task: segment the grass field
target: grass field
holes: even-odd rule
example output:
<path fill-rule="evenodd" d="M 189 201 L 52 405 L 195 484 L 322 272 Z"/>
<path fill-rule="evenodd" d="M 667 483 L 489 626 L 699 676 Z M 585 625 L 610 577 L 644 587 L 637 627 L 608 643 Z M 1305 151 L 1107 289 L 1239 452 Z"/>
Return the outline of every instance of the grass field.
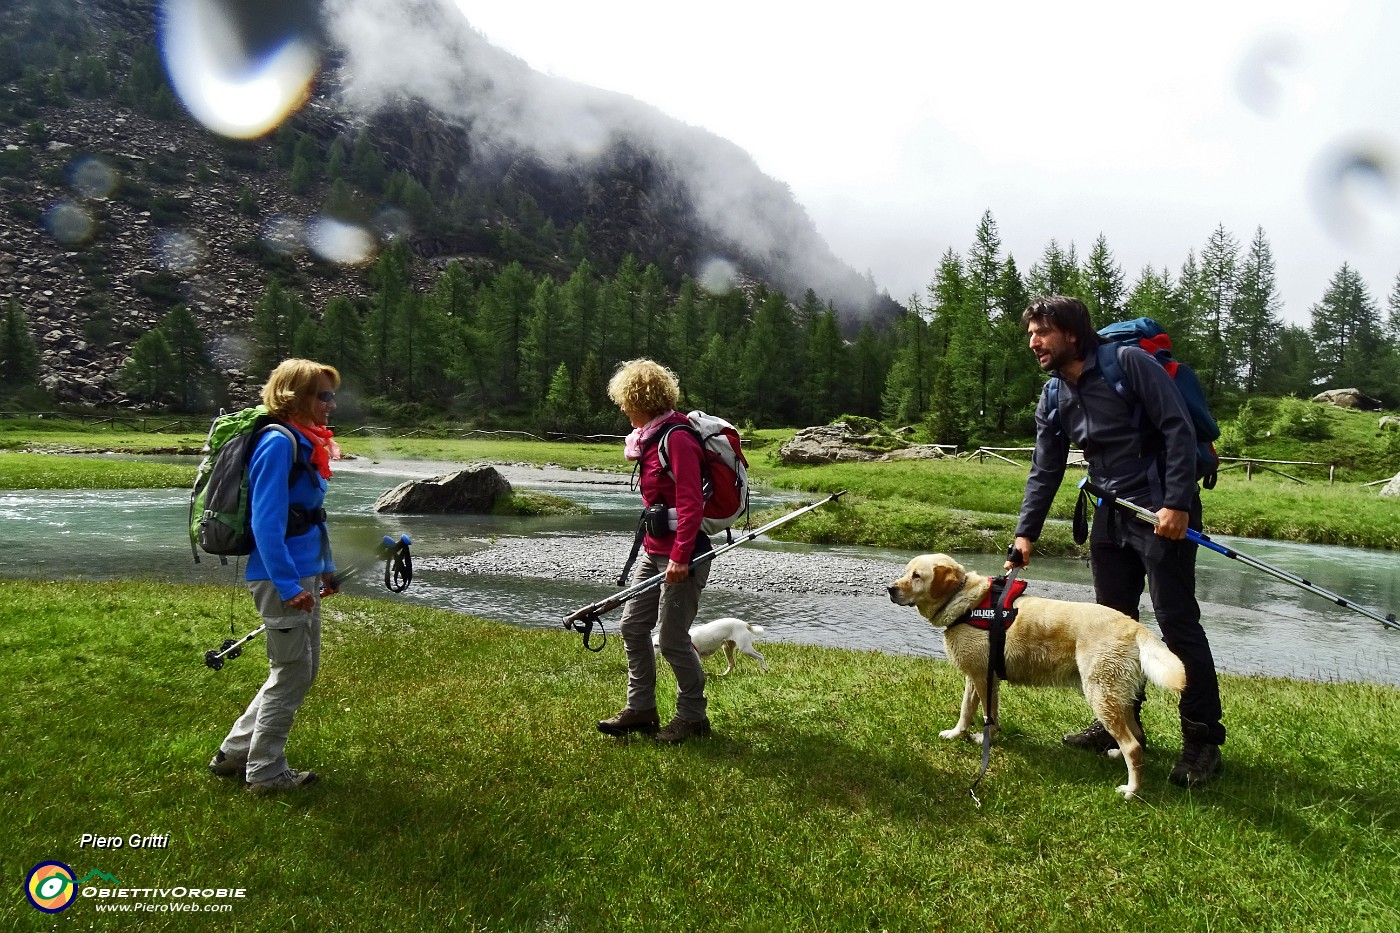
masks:
<path fill-rule="evenodd" d="M 620 644 L 590 655 L 569 632 L 526 631 L 444 611 L 339 596 L 328 603 L 323 671 L 291 735 L 292 765 L 317 769 L 322 782 L 295 797 L 256 799 L 203 767 L 267 671 L 260 640 L 218 673 L 201 665 L 203 651 L 258 624 L 245 592 L 213 588 L 0 582 L 0 679 L 7 687 L 0 752 L 0 847 L 12 894 L 0 902 L 0 929 L 435 930 L 1106 930 L 1392 931 L 1400 928 L 1400 778 L 1396 766 L 1400 689 L 1224 676 L 1225 772 L 1210 788 L 1186 793 L 1165 780 L 1179 746 L 1173 704 L 1154 691 L 1144 712 L 1150 743 L 1143 799 L 1119 799 L 1122 764 L 1062 747 L 1059 735 L 1087 722 L 1088 708 L 1072 690 L 1005 690 L 1002 732 L 976 804 L 968 795 L 980 748 L 936 737 L 955 719 L 962 684 L 944 662 L 783 644 L 764 645 L 772 674 L 745 667 L 708 685 L 716 737 L 673 748 L 601 737 L 593 723 L 621 706 L 626 669 Z M 98 904 L 171 903 L 170 897 L 80 898 L 53 918 L 31 908 L 18 889 L 31 866 L 59 859 L 81 876 L 100 870 L 128 889 L 244 888 L 228 914 L 100 914 Z M 167 849 L 99 849 L 79 844 L 82 835 L 170 834 Z M 662 676 L 661 710 L 669 715 L 675 688 Z"/>

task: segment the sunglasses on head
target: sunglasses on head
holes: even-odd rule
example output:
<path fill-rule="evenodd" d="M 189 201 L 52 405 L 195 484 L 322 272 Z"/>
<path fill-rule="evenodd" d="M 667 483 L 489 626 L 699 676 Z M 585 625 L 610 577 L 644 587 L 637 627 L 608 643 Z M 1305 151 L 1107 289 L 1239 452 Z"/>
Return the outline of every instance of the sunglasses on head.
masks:
<path fill-rule="evenodd" d="M 337 394 L 333 391 L 324 391 L 317 394 L 317 399 L 324 403 L 334 403 Z"/>

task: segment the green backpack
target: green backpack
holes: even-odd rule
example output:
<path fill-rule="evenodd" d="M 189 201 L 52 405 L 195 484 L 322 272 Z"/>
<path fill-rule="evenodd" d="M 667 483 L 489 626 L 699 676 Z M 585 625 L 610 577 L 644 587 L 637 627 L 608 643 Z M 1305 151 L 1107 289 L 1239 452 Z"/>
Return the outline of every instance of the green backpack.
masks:
<path fill-rule="evenodd" d="M 206 455 L 198 468 L 190 499 L 189 532 L 192 554 L 196 563 L 200 560 L 197 548 L 216 556 L 243 556 L 252 553 L 254 542 L 251 526 L 248 472 L 249 462 L 258 439 L 267 430 L 283 432 L 293 444 L 294 462 L 287 482 L 292 486 L 301 471 L 309 470 L 309 465 L 291 429 L 281 420 L 269 414 L 264 405 L 226 414 L 222 413 L 214 419 L 205 446 Z M 289 536 L 299 524 L 289 517 Z M 306 513 L 304 508 L 294 507 L 292 512 Z"/>

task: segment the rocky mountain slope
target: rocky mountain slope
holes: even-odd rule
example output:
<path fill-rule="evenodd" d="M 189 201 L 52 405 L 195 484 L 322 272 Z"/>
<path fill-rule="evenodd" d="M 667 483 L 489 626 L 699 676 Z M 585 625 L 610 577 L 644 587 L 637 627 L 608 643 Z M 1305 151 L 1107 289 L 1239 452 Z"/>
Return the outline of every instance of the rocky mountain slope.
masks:
<path fill-rule="evenodd" d="M 247 142 L 213 134 L 176 105 L 155 57 L 155 4 L 146 0 L 15 0 L 0 11 L 0 164 L 0 302 L 14 298 L 29 321 L 42 357 L 42 382 L 57 401 L 116 405 L 126 400 L 114 379 L 132 344 L 178 302 L 190 307 L 227 381 L 246 384 L 247 326 L 270 273 L 278 273 L 317 315 L 328 297 L 370 295 L 369 259 L 387 236 L 409 235 L 422 282 L 451 257 L 487 273 L 513 259 L 566 276 L 573 265 L 569 231 L 586 230 L 588 258 L 605 270 L 629 253 L 660 266 L 672 287 L 716 260 L 798 298 L 810 287 L 852 319 L 898 314 L 899 307 L 832 255 L 784 184 L 763 175 L 743 151 L 705 131 L 679 123 L 634 100 L 540 75 L 484 41 L 445 0 L 327 0 L 325 62 L 308 101 L 275 132 Z M 349 190 L 357 218 L 339 248 L 317 248 L 308 233 Z M 378 180 L 347 189 L 333 184 L 337 154 L 373 166 Z M 386 177 L 411 193 L 427 204 L 406 210 L 384 193 Z M 303 150 L 310 152 L 315 174 L 298 179 Z M 356 29 L 369 16 L 375 29 Z"/>

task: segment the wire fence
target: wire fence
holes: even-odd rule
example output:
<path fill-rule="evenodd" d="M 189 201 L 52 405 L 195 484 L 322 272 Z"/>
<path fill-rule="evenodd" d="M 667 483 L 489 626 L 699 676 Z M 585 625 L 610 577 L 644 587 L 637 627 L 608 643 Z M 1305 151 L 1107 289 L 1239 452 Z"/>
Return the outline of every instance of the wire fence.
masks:
<path fill-rule="evenodd" d="M 615 444 L 624 440 L 624 435 L 506 430 L 429 428 L 408 428 L 389 426 L 360 425 L 335 432 L 340 437 L 363 436 L 393 438 L 467 439 L 472 437 L 495 438 L 509 437 L 544 442 Z M 81 422 L 90 427 L 151 433 L 189 432 L 207 433 L 212 419 L 207 417 L 186 417 L 123 415 L 66 412 L 0 411 L 0 419 L 26 419 Z M 1242 468 L 1248 481 L 1256 471 L 1271 472 L 1300 484 L 1307 484 L 1304 479 L 1277 468 L 1283 466 L 1328 467 L 1328 485 L 1336 483 L 1337 464 L 1318 461 L 1292 461 L 1249 458 L 1221 457 L 1221 472 Z M 959 452 L 955 445 L 927 445 L 937 447 L 948 455 L 962 460 L 984 462 L 993 459 L 1015 465 L 1027 466 L 1035 447 L 983 447 Z M 1084 466 L 1083 458 L 1072 451 L 1070 466 Z M 1027 462 L 1012 458 L 1017 454 L 1024 454 Z M 1389 480 L 1380 480 L 1369 485 L 1385 483 Z"/>
<path fill-rule="evenodd" d="M 59 424 L 66 422 L 83 423 L 84 427 L 158 434 L 176 432 L 207 433 L 214 416 L 192 416 L 184 417 L 83 413 L 55 411 L 0 411 L 0 419 L 20 419 L 50 421 Z M 502 430 L 434 428 L 409 428 L 392 426 L 358 425 L 335 431 L 338 437 L 363 436 L 394 438 L 414 438 L 465 439 L 473 437 L 499 438 L 508 437 L 545 442 L 590 443 L 619 443 L 625 435 L 609 434 L 581 434 L 561 432 L 535 433 L 517 430 Z"/>

